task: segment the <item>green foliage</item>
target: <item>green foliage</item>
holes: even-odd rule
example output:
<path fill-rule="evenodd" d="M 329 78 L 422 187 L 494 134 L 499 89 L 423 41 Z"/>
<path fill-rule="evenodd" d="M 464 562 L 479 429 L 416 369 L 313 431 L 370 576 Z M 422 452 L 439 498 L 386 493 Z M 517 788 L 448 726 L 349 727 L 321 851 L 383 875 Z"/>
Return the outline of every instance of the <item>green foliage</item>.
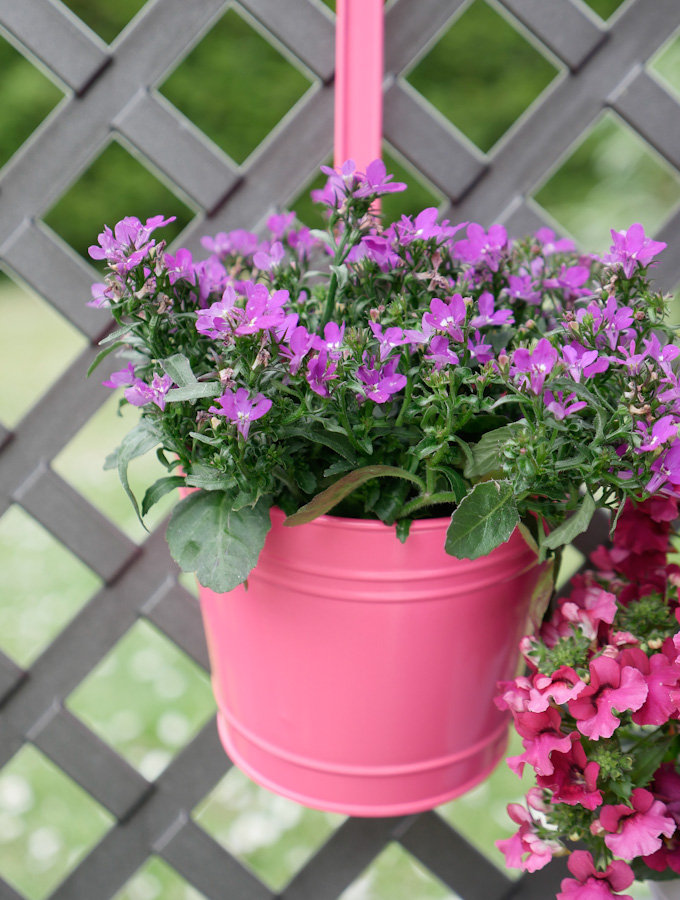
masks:
<path fill-rule="evenodd" d="M 246 506 L 238 510 L 234 509 L 234 495 L 223 491 L 201 492 L 192 493 L 174 508 L 166 534 L 171 554 L 184 571 L 195 571 L 200 582 L 218 593 L 229 591 L 246 581 L 262 550 L 266 535 L 270 528 L 269 504 L 262 498 L 253 506 Z"/>
<path fill-rule="evenodd" d="M 507 481 L 488 481 L 477 484 L 454 512 L 447 532 L 446 545 L 446 552 L 460 559 L 476 559 L 486 555 L 501 544 L 508 540 L 519 523 L 519 519 L 512 487 Z"/>

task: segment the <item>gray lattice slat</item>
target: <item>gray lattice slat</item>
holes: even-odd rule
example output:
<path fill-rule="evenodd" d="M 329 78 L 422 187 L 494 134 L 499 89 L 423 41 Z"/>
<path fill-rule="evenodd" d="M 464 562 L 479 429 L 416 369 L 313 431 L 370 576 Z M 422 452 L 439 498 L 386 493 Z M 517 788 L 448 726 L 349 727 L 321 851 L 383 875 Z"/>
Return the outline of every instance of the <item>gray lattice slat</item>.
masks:
<path fill-rule="evenodd" d="M 674 166 L 680 169 L 680 103 L 649 73 L 640 66 L 631 70 L 630 76 L 619 86 L 610 99 L 611 106 Z"/>
<path fill-rule="evenodd" d="M 65 252 L 61 242 L 47 230 L 29 221 L 24 221 L 0 248 L 0 256 L 14 272 L 40 295 L 49 298 L 51 303 L 76 327 L 93 340 L 100 338 L 108 326 L 108 321 L 101 311 L 87 306 L 86 301 L 91 299 L 90 288 L 94 280 L 94 271 L 70 249 Z M 97 243 L 95 234 L 92 243 Z"/>
<path fill-rule="evenodd" d="M 411 853 L 440 879 L 466 900 L 503 900 L 513 883 L 499 871 L 481 854 L 433 811 L 418 817 L 400 838 L 401 845 Z M 465 866 L 460 865 L 460 860 L 465 860 Z"/>
<path fill-rule="evenodd" d="M 667 243 L 668 247 L 660 256 L 658 265 L 654 267 L 652 272 L 655 284 L 662 290 L 667 291 L 674 290 L 680 281 L 680 253 L 677 249 L 680 245 L 680 210 L 677 210 L 660 231 L 657 237 Z"/>
<path fill-rule="evenodd" d="M 287 0 L 283 3 L 279 0 L 239 0 L 241 6 L 258 20 L 316 75 L 325 83 L 331 82 L 334 74 L 334 55 L 335 33 L 334 24 L 327 7 L 318 6 L 308 0 Z"/>
<path fill-rule="evenodd" d="M 143 615 L 177 644 L 186 653 L 205 669 L 209 669 L 208 651 L 198 601 L 170 577 L 163 586 L 142 608 Z"/>
<path fill-rule="evenodd" d="M 583 7 L 577 5 L 570 0 L 500 0 L 503 6 L 513 14 L 522 22 L 560 59 L 573 71 L 577 71 L 581 66 L 607 38 L 607 33 L 599 28 Z"/>
<path fill-rule="evenodd" d="M 239 180 L 238 172 L 221 151 L 210 142 L 180 113 L 172 108 L 168 102 L 158 95 L 153 96 L 142 88 L 113 121 L 114 127 L 162 170 L 165 174 L 206 212 L 210 212 L 218 206 Z"/>
<path fill-rule="evenodd" d="M 356 879 L 393 838 L 395 830 L 404 823 L 406 817 L 350 819 L 344 823 L 284 890 L 280 896 L 282 900 L 333 900 Z"/>
<path fill-rule="evenodd" d="M 428 109 L 407 82 L 399 81 L 391 86 L 385 94 L 384 113 L 384 132 L 387 140 L 408 159 L 418 162 L 419 169 L 449 198 L 457 199 L 463 196 L 483 174 L 487 167 L 481 153 L 464 138 L 456 134 L 454 128 L 433 108 Z"/>
<path fill-rule="evenodd" d="M 223 900 L 227 884 L 231 895 L 239 900 L 273 900 L 273 893 L 233 857 L 228 854 L 208 834 L 185 815 L 180 815 L 168 832 L 155 843 L 154 850 L 210 900 Z"/>
<path fill-rule="evenodd" d="M 11 431 L 6 428 L 0 422 L 0 452 L 11 440 L 13 435 Z"/>
<path fill-rule="evenodd" d="M 56 74 L 66 84 L 78 94 L 82 94 L 110 60 L 107 50 L 100 40 L 92 33 L 88 33 L 64 5 L 44 0 L 0 0 L 0 21 L 21 43 Z"/>
<path fill-rule="evenodd" d="M 0 707 L 6 701 L 22 682 L 26 676 L 24 671 L 5 655 L 4 653 L 0 652 Z"/>
<path fill-rule="evenodd" d="M 16 892 L 13 888 L 0 878 L 0 900 L 25 900 L 24 896 Z"/>
<path fill-rule="evenodd" d="M 26 735 L 30 741 L 122 822 L 149 796 L 154 787 L 107 745 L 98 738 L 74 716 L 56 702 Z"/>
<path fill-rule="evenodd" d="M 109 327 L 107 317 L 85 307 L 92 270 L 37 221 L 104 149 L 115 131 L 201 209 L 215 213 L 207 223 L 198 215 L 187 232 L 194 249 L 200 234 L 231 227 L 259 227 L 273 207 L 286 205 L 315 174 L 332 149 L 333 99 L 333 19 L 319 0 L 241 0 L 240 7 L 319 80 L 237 172 L 225 156 L 153 91 L 229 6 L 226 0 L 152 0 L 108 49 L 57 0 L 0 0 L 0 23 L 81 96 L 64 100 L 0 172 L 0 260 L 95 341 Z M 18 497 L 29 512 L 115 583 L 102 588 L 25 673 L 0 654 L 0 765 L 12 756 L 29 736 L 117 815 L 117 825 L 54 893 L 54 900 L 109 900 L 155 850 L 211 898 L 272 895 L 190 820 L 191 811 L 232 765 L 221 747 L 213 720 L 160 775 L 152 790 L 61 705 L 141 614 L 203 666 L 208 663 L 197 601 L 175 583 L 175 572 L 160 529 L 139 548 L 113 538 L 108 524 L 46 466 L 109 396 L 96 383 L 121 364 L 109 356 L 89 383 L 83 374 L 99 348 L 92 346 L 71 366 L 13 431 L 0 430 L 0 514 Z M 515 18 L 569 67 L 485 159 L 409 87 L 399 80 L 453 22 L 469 0 L 393 0 L 386 13 L 386 139 L 456 205 L 449 217 L 489 222 L 500 215 L 513 234 L 534 230 L 549 220 L 530 196 L 609 105 L 674 164 L 678 164 L 677 103 L 642 66 L 680 23 L 680 9 L 666 0 L 630 0 L 605 31 L 575 0 L 500 0 L 512 23 Z M 348 820 L 282 893 L 287 900 L 334 900 L 392 840 L 398 841 L 467 900 L 500 900 L 507 885 L 502 876 L 434 814 L 388 820 Z M 561 861 L 514 884 L 504 896 L 530 900 L 553 896 L 566 869 Z M 680 280 L 680 253 L 668 250 L 655 273 L 666 288 Z M 576 543 L 586 552 L 607 535 L 606 517 Z M 659 238 L 680 246 L 680 211 L 662 227 Z M 67 518 L 77 507 L 91 526 L 79 532 Z M 0 880 L 0 900 L 18 896 Z M 115 546 L 101 557 L 105 533 Z"/>
<path fill-rule="evenodd" d="M 448 24 L 459 9 L 467 4 L 467 0 L 419 0 L 416 4 L 408 0 L 397 0 L 386 10 L 385 23 L 385 74 L 400 74 L 422 56 Z"/>
<path fill-rule="evenodd" d="M 36 469 L 29 478 L 15 493 L 15 500 L 29 513 L 106 582 L 111 584 L 139 553 L 139 548 L 96 510 L 77 492 L 58 475 L 45 465 Z"/>

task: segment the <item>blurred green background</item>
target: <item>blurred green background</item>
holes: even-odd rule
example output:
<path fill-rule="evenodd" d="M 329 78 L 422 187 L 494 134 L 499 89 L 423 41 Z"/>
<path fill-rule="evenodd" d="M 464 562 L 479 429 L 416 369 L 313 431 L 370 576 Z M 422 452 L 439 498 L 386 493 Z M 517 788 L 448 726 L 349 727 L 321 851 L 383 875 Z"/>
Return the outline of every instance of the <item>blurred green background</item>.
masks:
<path fill-rule="evenodd" d="M 207 676 L 147 621 L 140 620 L 67 700 L 67 706 L 150 780 L 156 777 L 214 712 Z M 482 153 L 492 152 L 510 128 L 564 72 L 556 60 L 490 2 L 472 0 L 406 76 L 408 82 Z M 280 47 L 267 41 L 245 13 L 231 7 L 157 89 L 238 165 L 254 155 L 267 135 L 314 84 L 312 76 L 296 67 Z M 537 203 L 587 250 L 603 250 L 609 245 L 609 230 L 641 221 L 649 232 L 657 230 L 680 203 L 680 177 L 612 112 L 603 116 L 586 135 L 574 136 L 573 147 L 534 196 Z M 0 771 L 0 874 L 29 900 L 43 900 L 112 825 L 111 817 L 29 744 Z M 0 649 L 27 668 L 100 586 L 98 578 L 17 505 L 0 519 Z M 273 888 L 280 889 L 340 824 L 343 817 L 311 811 L 259 788 L 234 769 L 192 813 L 197 821 Z M 42 217 L 46 225 L 83 257 L 105 222 L 111 226 L 125 215 L 176 214 L 169 237 L 177 237 L 196 213 L 189 201 L 122 142 L 112 141 L 70 190 Z M 0 421 L 10 429 L 40 411 L 40 397 L 84 349 L 85 339 L 42 299 L 6 276 L 0 276 L 0 378 L 13 389 L 0 392 Z M 54 469 L 137 543 L 145 539 L 113 472 L 102 471 L 102 460 L 134 422 L 134 409 L 118 417 L 114 395 L 53 462 Z M 0 35 L 0 83 L 2 87 L 0 166 L 4 165 L 64 98 L 63 91 Z M 527 789 L 502 764 L 490 779 L 468 795 L 437 810 L 500 867 L 503 861 L 492 842 L 513 832 L 504 807 Z M 395 843 L 343 895 L 342 900 L 455 900 L 448 890 Z M 160 859 L 152 858 L 121 891 L 116 900 L 199 900 L 199 895 Z M 143 6 L 143 0 L 68 0 L 67 5 L 106 42 L 113 42 Z M 386 219 L 444 203 L 444 198 L 386 144 L 388 170 L 410 185 L 407 193 L 388 196 L 382 205 Z M 673 35 L 649 68 L 668 90 L 680 93 L 680 38 Z M 289 204 L 308 225 L 319 221 L 307 191 L 323 181 L 316 178 Z M 154 462 L 143 459 L 134 464 L 133 485 L 139 492 L 159 474 Z M 591 14 L 604 20 L 616 15 L 622 0 L 589 0 Z M 149 527 L 158 527 L 173 502 L 169 497 L 151 515 Z M 635 888 L 635 898 L 647 897 L 644 887 Z"/>

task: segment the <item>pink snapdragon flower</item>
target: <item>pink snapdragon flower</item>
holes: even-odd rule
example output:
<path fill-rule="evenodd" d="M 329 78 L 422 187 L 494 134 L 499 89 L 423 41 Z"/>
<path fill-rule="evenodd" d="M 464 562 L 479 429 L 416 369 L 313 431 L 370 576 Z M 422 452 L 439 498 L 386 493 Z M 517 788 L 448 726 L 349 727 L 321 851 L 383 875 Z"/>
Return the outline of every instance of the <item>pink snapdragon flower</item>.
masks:
<path fill-rule="evenodd" d="M 560 847 L 557 842 L 543 839 L 537 834 L 535 824 L 530 812 L 518 803 L 510 803 L 507 808 L 510 818 L 520 826 L 518 832 L 510 838 L 496 841 L 496 846 L 504 853 L 507 866 L 530 872 L 534 872 L 546 866 Z"/>
<path fill-rule="evenodd" d="M 571 746 L 570 737 L 561 732 L 562 719 L 558 710 L 549 706 L 545 711 L 539 713 L 527 712 L 520 713 L 515 716 L 515 728 L 522 737 L 525 752 L 519 756 L 507 758 L 507 763 L 512 770 L 521 777 L 525 764 L 532 766 L 539 775 L 550 775 L 555 771 L 550 758 L 552 751 L 568 752 Z"/>
<path fill-rule="evenodd" d="M 647 696 L 648 690 L 644 677 L 638 669 L 630 666 L 623 666 L 615 660 L 606 656 L 599 656 L 590 662 L 590 683 L 577 698 L 568 702 L 569 713 L 577 720 L 578 731 L 593 740 L 611 737 L 621 722 L 612 712 L 635 711 L 642 706 Z"/>
<path fill-rule="evenodd" d="M 635 879 L 634 873 L 628 864 L 620 860 L 613 860 L 603 872 L 595 868 L 592 856 L 588 851 L 576 850 L 570 854 L 567 864 L 570 872 L 576 877 L 563 879 L 561 886 L 561 892 L 557 894 L 556 900 L 611 900 L 618 897 L 618 900 L 633 900 L 630 895 L 618 893 L 631 885 Z"/>
<path fill-rule="evenodd" d="M 604 840 L 606 845 L 615 855 L 629 859 L 650 855 L 662 847 L 661 836 L 670 837 L 675 833 L 676 822 L 668 816 L 665 804 L 655 798 L 651 792 L 642 788 L 634 788 L 631 797 L 631 806 L 624 804 L 607 805 L 602 807 L 598 820 L 590 829 L 601 827 L 606 833 Z"/>
<path fill-rule="evenodd" d="M 574 806 L 579 805 L 592 811 L 602 804 L 602 791 L 597 788 L 597 780 L 601 767 L 595 760 L 588 760 L 578 733 L 573 731 L 570 735 L 571 746 L 567 752 L 554 751 L 551 757 L 555 771 L 549 775 L 536 775 L 539 788 L 547 789 L 552 792 L 551 803 L 563 803 Z"/>

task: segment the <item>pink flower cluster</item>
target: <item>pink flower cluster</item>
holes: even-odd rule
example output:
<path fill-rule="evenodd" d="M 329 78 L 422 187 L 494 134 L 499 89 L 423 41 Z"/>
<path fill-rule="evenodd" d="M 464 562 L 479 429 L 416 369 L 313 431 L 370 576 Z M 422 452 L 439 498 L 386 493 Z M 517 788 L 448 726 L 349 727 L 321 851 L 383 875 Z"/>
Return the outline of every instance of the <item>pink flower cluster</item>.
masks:
<path fill-rule="evenodd" d="M 580 840 L 589 849 L 572 852 L 568 864 L 573 877 L 564 880 L 557 900 L 602 900 L 617 896 L 635 880 L 669 868 L 680 873 L 680 768 L 677 764 L 680 726 L 680 612 L 678 597 L 680 570 L 672 561 L 671 524 L 678 516 L 677 499 L 657 496 L 635 506 L 628 503 L 618 520 L 612 547 L 601 547 L 590 556 L 595 568 L 573 578 L 571 595 L 561 598 L 538 635 L 521 641 L 529 673 L 501 685 L 496 705 L 511 712 L 525 749 L 507 762 L 520 777 L 528 764 L 535 772 L 537 786 L 528 791 L 526 807 L 511 803 L 508 815 L 520 826 L 515 836 L 498 842 L 508 865 L 530 871 L 544 867 L 553 856 L 568 852 L 565 841 Z"/>

